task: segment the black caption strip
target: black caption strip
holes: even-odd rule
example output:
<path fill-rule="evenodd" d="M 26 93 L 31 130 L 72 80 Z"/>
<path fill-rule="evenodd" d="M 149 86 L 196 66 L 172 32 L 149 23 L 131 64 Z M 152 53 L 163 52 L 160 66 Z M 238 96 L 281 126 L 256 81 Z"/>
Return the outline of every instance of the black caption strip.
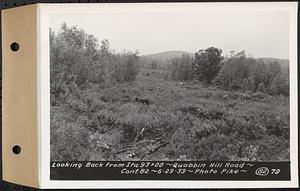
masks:
<path fill-rule="evenodd" d="M 76 161 L 60 162 L 51 162 L 51 170 L 50 179 L 53 180 L 283 180 L 290 180 L 290 162 L 268 162 L 230 161 L 226 162 L 214 161 Z"/>

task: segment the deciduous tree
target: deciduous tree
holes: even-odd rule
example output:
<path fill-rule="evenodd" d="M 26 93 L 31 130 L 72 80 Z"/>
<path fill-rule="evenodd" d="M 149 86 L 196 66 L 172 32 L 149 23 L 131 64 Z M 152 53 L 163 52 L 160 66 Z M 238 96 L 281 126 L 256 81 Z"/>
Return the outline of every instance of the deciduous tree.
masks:
<path fill-rule="evenodd" d="M 194 64 L 193 68 L 195 76 L 199 81 L 203 81 L 206 83 L 210 84 L 212 81 L 216 76 L 221 68 L 221 61 L 223 57 L 221 56 L 222 52 L 222 50 L 218 48 L 212 47 L 210 47 L 204 50 L 202 49 L 195 53 L 195 57 Z"/>

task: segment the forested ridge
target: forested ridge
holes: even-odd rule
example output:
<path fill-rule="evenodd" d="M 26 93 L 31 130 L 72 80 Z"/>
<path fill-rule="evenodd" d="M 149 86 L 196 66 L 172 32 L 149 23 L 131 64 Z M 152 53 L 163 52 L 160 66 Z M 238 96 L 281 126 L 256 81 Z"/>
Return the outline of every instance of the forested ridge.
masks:
<path fill-rule="evenodd" d="M 275 60 L 269 59 L 259 59 L 248 56 L 245 51 L 237 52 L 232 51 L 230 55 L 224 56 L 221 48 L 211 47 L 194 52 L 194 56 L 186 54 L 163 61 L 149 57 L 141 56 L 138 51 L 129 51 L 117 52 L 111 49 L 108 40 L 100 41 L 80 28 L 63 24 L 59 31 L 50 30 L 51 122 L 51 160 L 206 160 L 235 160 L 274 161 L 289 160 L 289 67 Z"/>

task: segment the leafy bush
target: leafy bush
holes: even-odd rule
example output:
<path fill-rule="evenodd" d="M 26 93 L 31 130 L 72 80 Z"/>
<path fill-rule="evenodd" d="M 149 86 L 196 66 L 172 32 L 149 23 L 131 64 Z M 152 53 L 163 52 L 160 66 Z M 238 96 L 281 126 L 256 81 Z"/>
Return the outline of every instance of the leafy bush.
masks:
<path fill-rule="evenodd" d="M 271 94 L 277 94 L 275 95 L 281 94 L 287 96 L 289 95 L 289 80 L 288 75 L 284 76 L 283 74 L 278 74 L 274 79 L 271 84 L 270 91 Z"/>
<path fill-rule="evenodd" d="M 289 131 L 290 133 L 289 125 L 290 127 L 289 118 L 289 111 L 267 110 L 269 111 L 263 110 L 259 112 L 259 117 L 258 115 L 259 120 L 262 124 L 262 125 L 266 127 L 267 133 L 267 134 L 272 135 L 279 136 L 277 137 L 283 136 L 287 139 L 289 139 Z"/>
<path fill-rule="evenodd" d="M 278 161 L 287 160 L 290 158 L 289 155 L 289 143 L 288 139 L 282 138 L 283 137 L 278 137 L 274 135 L 269 135 L 264 137 L 256 143 L 259 147 L 258 146 L 257 156 L 258 156 L 257 160 L 262 161 Z"/>
<path fill-rule="evenodd" d="M 223 58 L 221 55 L 222 54 L 222 50 L 218 48 L 212 47 L 210 47 L 204 50 L 202 49 L 195 53 L 194 63 L 193 67 L 193 71 L 196 78 L 197 79 L 206 83 L 211 84 L 212 80 L 216 77 L 221 68 L 221 62 Z"/>
<path fill-rule="evenodd" d="M 190 154 L 192 159 L 197 160 L 218 160 L 222 161 L 230 160 L 230 156 L 231 156 L 234 150 L 233 147 L 235 145 L 231 145 L 231 141 L 229 137 L 224 135 L 216 134 L 212 134 L 207 137 L 203 137 L 200 141 L 200 142 L 196 144 Z"/>
<path fill-rule="evenodd" d="M 258 86 L 257 91 L 265 93 L 266 91 L 266 90 L 265 86 L 263 82 L 261 82 Z"/>
<path fill-rule="evenodd" d="M 189 113 L 198 117 L 199 118 L 203 119 L 216 120 L 224 118 L 225 112 L 223 107 L 216 104 L 201 104 L 203 105 L 185 106 L 178 109 L 183 112 Z"/>
<path fill-rule="evenodd" d="M 138 52 L 129 51 L 117 54 L 112 52 L 109 48 L 109 43 L 107 40 L 103 40 L 100 47 L 98 40 L 92 35 L 88 35 L 83 30 L 76 27 L 77 26 L 69 27 L 64 23 L 58 32 L 56 33 L 50 29 L 50 68 L 51 102 L 52 106 L 58 106 L 66 103 L 66 98 L 78 93 L 73 91 L 66 91 L 70 86 L 82 90 L 94 83 L 111 85 L 117 83 L 131 82 L 135 80 L 139 70 L 139 61 Z"/>
<path fill-rule="evenodd" d="M 277 61 L 269 63 L 265 63 L 265 61 L 261 59 L 256 59 L 245 56 L 247 52 L 243 51 L 235 54 L 233 51 L 232 55 L 225 61 L 220 71 L 216 77 L 213 82 L 218 86 L 222 88 L 234 90 L 240 90 L 238 89 L 246 90 L 250 90 L 254 92 L 258 92 L 269 93 L 275 95 L 284 94 L 282 95 L 289 96 L 289 76 L 288 71 L 284 71 L 280 66 L 280 65 Z"/>
<path fill-rule="evenodd" d="M 88 151 L 89 143 L 90 131 L 83 126 L 82 122 L 78 121 L 71 123 L 59 120 L 51 120 L 51 138 L 50 142 L 51 146 L 51 160 L 58 160 L 62 161 L 66 160 L 73 161 L 84 160 L 88 158 L 90 153 Z"/>

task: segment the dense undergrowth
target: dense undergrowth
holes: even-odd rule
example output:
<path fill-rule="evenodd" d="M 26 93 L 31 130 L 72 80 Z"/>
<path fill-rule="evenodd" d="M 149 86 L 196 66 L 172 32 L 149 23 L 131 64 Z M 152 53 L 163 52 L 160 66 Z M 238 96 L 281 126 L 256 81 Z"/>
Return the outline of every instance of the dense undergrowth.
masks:
<path fill-rule="evenodd" d="M 196 52 L 194 57 L 184 56 L 174 59 L 168 64 L 154 62 L 150 65 L 142 59 L 138 52 L 126 51 L 118 53 L 110 49 L 108 40 L 104 40 L 99 43 L 98 39 L 75 26 L 69 27 L 64 23 L 59 31 L 50 31 L 50 63 L 51 145 L 51 160 L 69 161 L 88 160 L 241 160 L 264 161 L 278 161 L 289 160 L 289 69 L 288 65 L 283 67 L 278 63 L 274 62 L 266 64 L 263 60 L 257 60 L 246 56 L 245 52 L 233 54 L 228 58 L 223 58 L 221 49 L 212 47 Z"/>
<path fill-rule="evenodd" d="M 51 108 L 51 160 L 58 160 L 239 160 L 276 161 L 289 160 L 289 98 L 282 96 L 272 96 L 262 93 L 231 91 L 226 91 L 211 87 L 206 87 L 198 83 L 190 82 L 182 84 L 156 77 L 160 71 L 152 72 L 145 70 L 139 73 L 135 82 L 103 88 L 96 84 L 79 92 L 78 96 L 70 97 L 66 104 Z"/>

